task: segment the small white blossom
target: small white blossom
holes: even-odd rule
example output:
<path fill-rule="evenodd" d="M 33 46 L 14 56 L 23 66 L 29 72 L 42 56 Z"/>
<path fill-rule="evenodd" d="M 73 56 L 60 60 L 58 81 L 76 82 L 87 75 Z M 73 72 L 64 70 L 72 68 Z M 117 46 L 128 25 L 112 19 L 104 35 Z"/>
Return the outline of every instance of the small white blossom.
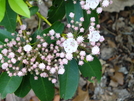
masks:
<path fill-rule="evenodd" d="M 86 0 L 86 5 L 87 5 L 92 9 L 94 9 L 99 5 L 99 1 L 101 0 Z"/>
<path fill-rule="evenodd" d="M 1 69 L 6 69 L 8 67 L 8 63 L 3 63 L 1 67 L 3 68 Z"/>
<path fill-rule="evenodd" d="M 100 53 L 100 48 L 98 46 L 94 46 L 92 49 L 92 54 L 94 54 L 95 55 Z"/>
<path fill-rule="evenodd" d="M 64 68 L 60 68 L 58 71 L 58 74 L 62 74 L 66 71 L 65 70 Z"/>
<path fill-rule="evenodd" d="M 77 41 L 74 40 L 76 39 L 70 38 L 69 38 L 63 42 L 63 46 L 65 51 L 67 52 L 65 53 L 72 53 L 77 51 L 78 45 Z"/>
<path fill-rule="evenodd" d="M 24 76 L 23 72 L 19 71 L 18 74 L 18 76 Z"/>
<path fill-rule="evenodd" d="M 3 57 L 2 54 L 0 54 L 0 61 Z"/>
<path fill-rule="evenodd" d="M 33 49 L 32 48 L 31 45 L 28 44 L 23 47 L 24 51 L 29 52 Z"/>
<path fill-rule="evenodd" d="M 95 42 L 99 41 L 101 36 L 100 35 L 98 31 L 91 31 L 89 35 L 88 33 L 88 38 L 90 42 Z"/>
<path fill-rule="evenodd" d="M 45 70 L 45 64 L 44 63 L 40 63 L 39 66 L 39 68 L 43 70 L 44 68 Z"/>

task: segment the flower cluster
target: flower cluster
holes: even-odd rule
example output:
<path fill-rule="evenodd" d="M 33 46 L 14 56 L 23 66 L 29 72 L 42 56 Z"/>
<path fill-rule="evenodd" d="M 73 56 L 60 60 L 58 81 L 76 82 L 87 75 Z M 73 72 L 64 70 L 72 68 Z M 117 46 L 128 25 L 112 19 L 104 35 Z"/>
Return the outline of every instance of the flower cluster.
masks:
<path fill-rule="evenodd" d="M 63 36 L 59 33 L 56 33 L 52 28 L 49 32 L 42 35 L 38 35 L 36 36 L 36 40 L 33 44 L 32 34 L 31 33 L 26 31 L 26 26 L 24 25 L 20 26 L 20 31 L 19 29 L 18 34 L 12 33 L 13 39 L 5 39 L 5 44 L 1 45 L 0 44 L 0 48 L 2 48 L 1 52 L 0 57 L 1 66 L 3 70 L 7 71 L 8 75 L 11 76 L 24 76 L 28 74 L 29 72 L 34 75 L 34 79 L 37 80 L 38 76 L 46 78 L 47 77 L 53 82 L 51 83 L 56 83 L 57 79 L 56 81 L 55 75 L 60 74 L 64 74 L 65 70 L 64 66 L 69 63 L 68 62 L 74 58 L 78 61 L 78 65 L 83 65 L 85 61 L 93 61 L 94 57 L 92 56 L 100 54 L 100 48 L 99 50 L 100 43 L 104 41 L 104 37 L 99 34 L 99 30 L 100 26 L 95 24 L 95 17 L 91 17 L 90 20 L 89 33 L 85 33 L 85 29 L 82 26 L 83 21 L 84 23 L 84 19 L 82 16 L 78 21 L 74 21 L 74 17 L 77 16 L 72 12 L 70 12 L 69 16 L 72 20 L 71 19 L 71 24 L 67 24 L 67 28 L 72 29 L 71 31 L 64 35 Z M 108 6 L 112 1 L 110 0 L 88 0 L 84 1 L 82 0 L 80 3 L 82 8 L 87 11 L 88 14 L 90 14 L 90 9 L 96 9 L 98 13 L 101 13 L 102 9 L 101 7 L 98 7 L 99 3 L 104 7 Z M 85 34 L 80 34 L 80 33 L 84 33 Z"/>
<path fill-rule="evenodd" d="M 94 9 L 92 10 L 96 9 L 97 13 L 100 14 L 102 12 L 103 8 L 101 7 L 106 7 L 110 5 L 110 3 L 111 5 L 113 1 L 111 0 L 85 0 L 87 1 L 81 0 L 80 4 L 81 4 L 82 9 L 83 9 L 87 11 L 87 14 L 90 14 L 91 13 L 91 9 Z M 100 3 L 100 7 L 98 6 Z"/>
<path fill-rule="evenodd" d="M 17 35 L 16 36 L 15 33 L 12 33 L 13 37 L 14 35 L 14 39 L 10 40 L 9 39 L 5 39 L 5 42 L 6 44 L 0 46 L 0 48 L 4 48 L 1 51 L 0 58 L 2 65 L 1 64 L 2 69 L 6 70 L 9 76 L 22 76 L 27 75 L 28 71 L 29 72 L 35 75 L 34 79 L 38 79 L 38 75 L 45 78 L 45 77 L 49 77 L 49 81 L 50 79 L 53 83 L 57 82 L 55 78 L 52 78 L 54 74 L 63 74 L 65 70 L 64 69 L 64 64 L 67 64 L 68 62 L 69 61 L 65 58 L 64 57 L 65 53 L 60 51 L 61 44 L 65 39 L 61 37 L 59 33 L 55 33 L 55 31 L 54 30 L 50 30 L 49 33 L 43 35 L 43 36 L 37 35 L 37 39 L 35 43 L 31 44 L 32 38 L 29 36 L 32 35 L 28 32 L 25 32 L 25 26 L 23 25 L 22 24 L 21 29 Z M 49 43 L 45 41 L 44 37 L 46 38 L 50 38 L 52 40 L 57 40 L 56 43 L 58 45 L 53 44 L 49 44 Z"/>

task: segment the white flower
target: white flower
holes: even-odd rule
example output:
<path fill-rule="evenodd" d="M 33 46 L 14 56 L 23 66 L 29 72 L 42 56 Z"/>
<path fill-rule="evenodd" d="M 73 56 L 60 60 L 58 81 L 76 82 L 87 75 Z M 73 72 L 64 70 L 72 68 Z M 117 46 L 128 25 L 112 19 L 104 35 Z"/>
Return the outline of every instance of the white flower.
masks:
<path fill-rule="evenodd" d="M 99 5 L 99 1 L 101 0 L 86 0 L 86 5 L 90 5 L 88 6 L 92 9 L 94 9 Z"/>
<path fill-rule="evenodd" d="M 39 66 L 39 68 L 43 70 L 44 68 L 45 70 L 45 64 L 44 63 L 40 63 Z"/>
<path fill-rule="evenodd" d="M 93 48 L 92 46 L 92 54 L 94 54 L 95 55 L 100 53 L 100 48 L 98 46 L 94 46 Z"/>
<path fill-rule="evenodd" d="M 94 57 L 90 55 L 87 55 L 86 58 L 87 61 L 93 61 Z"/>
<path fill-rule="evenodd" d="M 82 43 L 84 39 L 83 36 L 78 36 L 77 38 L 77 42 L 80 43 Z"/>
<path fill-rule="evenodd" d="M 3 57 L 2 54 L 0 54 L 0 61 Z"/>
<path fill-rule="evenodd" d="M 73 38 L 73 35 L 70 31 L 67 35 L 68 38 Z"/>
<path fill-rule="evenodd" d="M 58 74 L 62 74 L 66 71 L 64 70 L 66 69 L 62 68 L 58 70 Z"/>
<path fill-rule="evenodd" d="M 67 53 L 66 56 L 66 57 L 68 60 L 72 60 L 73 56 L 71 53 Z"/>
<path fill-rule="evenodd" d="M 33 49 L 32 48 L 31 45 L 28 44 L 23 47 L 24 51 L 29 52 Z"/>
<path fill-rule="evenodd" d="M 8 63 L 3 63 L 1 67 L 3 68 L 1 69 L 7 69 L 8 67 Z"/>
<path fill-rule="evenodd" d="M 16 55 L 12 52 L 9 53 L 9 58 L 14 58 L 15 56 Z"/>
<path fill-rule="evenodd" d="M 19 71 L 18 74 L 18 76 L 24 76 L 23 72 Z"/>
<path fill-rule="evenodd" d="M 90 31 L 90 34 L 88 34 L 88 38 L 90 42 L 96 42 L 100 40 L 100 35 L 98 31 Z"/>
<path fill-rule="evenodd" d="M 72 53 L 77 51 L 78 44 L 76 40 L 75 42 L 75 39 L 71 38 L 69 38 L 63 42 L 63 46 L 65 51 L 67 52 L 65 53 Z"/>
<path fill-rule="evenodd" d="M 50 73 L 54 74 L 56 71 L 56 69 L 55 68 L 51 68 L 50 71 Z"/>
<path fill-rule="evenodd" d="M 64 66 L 60 65 L 58 72 L 58 74 L 63 74 L 65 71 Z"/>

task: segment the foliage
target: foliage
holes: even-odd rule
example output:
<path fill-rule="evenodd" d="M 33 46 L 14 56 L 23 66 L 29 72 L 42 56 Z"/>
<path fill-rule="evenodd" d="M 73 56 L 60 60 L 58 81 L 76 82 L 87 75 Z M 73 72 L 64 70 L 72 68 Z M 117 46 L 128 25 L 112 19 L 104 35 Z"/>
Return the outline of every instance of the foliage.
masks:
<path fill-rule="evenodd" d="M 99 55 L 99 47 L 100 43 L 105 39 L 100 35 L 98 30 L 99 28 L 98 13 L 102 12 L 99 3 L 105 6 L 103 2 L 98 0 L 92 1 L 86 0 L 86 2 L 79 0 L 73 1 L 75 0 L 53 0 L 52 5 L 49 9 L 48 14 L 48 20 L 39 13 L 39 9 L 37 6 L 33 6 L 26 0 L 0 0 L 0 25 L 4 27 L 4 29 L 0 29 L 0 48 L 1 46 L 0 60 L 1 68 L 3 73 L 0 74 L 0 93 L 4 99 L 8 93 L 15 93 L 16 96 L 22 97 L 26 96 L 30 89 L 33 89 L 37 97 L 42 101 L 52 101 L 54 96 L 55 91 L 54 84 L 59 82 L 60 95 L 61 99 L 71 99 L 74 95 L 77 89 L 80 75 L 81 71 L 82 76 L 86 78 L 90 81 L 92 77 L 95 77 L 97 81 L 101 81 L 101 65 L 98 58 L 94 55 Z M 37 15 L 39 20 L 38 30 L 37 28 L 35 32 L 30 32 L 26 31 L 25 25 L 22 25 L 22 19 L 30 18 L 30 16 L 34 16 Z M 50 27 L 41 30 L 40 26 L 40 19 L 43 19 Z M 17 24 L 21 24 L 20 29 L 17 29 Z M 89 2 L 93 3 L 93 6 L 87 4 L 91 3 Z M 63 25 L 63 20 L 64 18 L 66 21 Z M 33 2 L 36 0 L 32 0 Z"/>

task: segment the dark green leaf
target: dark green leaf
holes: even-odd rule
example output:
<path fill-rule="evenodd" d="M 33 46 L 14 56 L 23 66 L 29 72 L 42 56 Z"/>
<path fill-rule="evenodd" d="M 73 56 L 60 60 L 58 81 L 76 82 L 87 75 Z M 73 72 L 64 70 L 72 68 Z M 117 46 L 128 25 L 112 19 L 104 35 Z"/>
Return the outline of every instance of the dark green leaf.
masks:
<path fill-rule="evenodd" d="M 30 9 L 30 15 L 32 16 L 36 14 L 38 12 L 39 8 L 36 6 L 32 6 L 34 7 L 30 7 L 29 11 Z"/>
<path fill-rule="evenodd" d="M 4 17 L 6 9 L 5 4 L 6 6 L 6 0 L 0 0 L 0 23 Z"/>
<path fill-rule="evenodd" d="M 86 77 L 90 80 L 91 80 L 91 77 L 96 77 L 97 80 L 100 81 L 102 73 L 101 68 L 102 70 L 102 67 L 99 60 L 96 56 L 94 56 L 94 60 L 91 62 L 84 62 L 84 65 L 80 66 L 79 67 L 80 70 L 83 76 Z"/>
<path fill-rule="evenodd" d="M 83 9 L 84 19 L 83 26 L 85 30 L 85 31 L 89 28 L 90 24 L 90 19 L 91 17 L 95 17 L 96 21 L 95 22 L 97 25 L 99 22 L 98 15 L 96 11 L 97 10 L 91 10 L 91 14 L 86 14 L 88 13 L 84 10 Z"/>
<path fill-rule="evenodd" d="M 13 37 L 10 32 L 6 31 L 7 30 L 0 29 L 0 42 L 4 43 L 5 38 L 8 38 L 10 41 Z"/>
<path fill-rule="evenodd" d="M 24 1 L 22 0 L 17 1 L 19 0 L 8 0 L 10 7 L 17 13 L 23 16 L 30 18 L 30 12 L 28 7 Z"/>
<path fill-rule="evenodd" d="M 0 76 L 0 92 L 2 99 L 5 98 L 8 93 L 12 93 L 15 92 L 20 85 L 22 80 L 22 77 L 15 76 L 9 77 L 7 73 L 5 72 L 1 74 L 3 75 Z"/>
<path fill-rule="evenodd" d="M 59 75 L 60 90 L 60 97 L 65 99 L 69 99 L 73 97 L 77 89 L 79 80 L 79 75 L 78 66 L 75 59 L 74 59 L 70 61 L 69 62 L 67 65 L 65 65 L 64 69 L 65 67 L 65 73 L 61 75 Z"/>
<path fill-rule="evenodd" d="M 21 84 L 17 90 L 15 91 L 15 95 L 17 95 L 19 97 L 25 97 L 27 95 L 31 88 L 30 83 L 30 75 L 27 75 L 23 77 Z"/>
<path fill-rule="evenodd" d="M 30 81 L 31 87 L 38 98 L 42 101 L 52 101 L 52 100 L 54 97 L 54 84 L 52 84 L 52 82 L 47 79 L 49 78 L 43 78 L 39 76 L 38 79 L 39 80 L 34 80 L 34 76 L 32 75 L 31 74 Z"/>
<path fill-rule="evenodd" d="M 63 0 L 56 0 L 58 1 L 53 1 L 53 4 L 50 8 L 48 14 L 48 19 L 51 23 L 55 23 L 53 22 L 60 20 L 64 17 L 65 13 L 65 1 Z"/>
<path fill-rule="evenodd" d="M 6 10 L 5 15 L 3 19 L 0 24 L 1 25 L 5 27 L 8 31 L 13 32 L 15 31 L 16 27 L 16 21 L 17 15 L 10 7 L 7 1 L 6 6 Z M 7 0 L 5 0 L 5 1 L 6 1 Z"/>
<path fill-rule="evenodd" d="M 66 17 L 68 21 L 69 24 L 71 20 L 71 18 L 69 16 L 70 12 L 73 12 L 75 14 L 74 19 L 75 22 L 79 22 L 81 17 L 83 17 L 83 12 L 81 7 L 80 4 L 79 0 L 76 0 L 76 4 L 73 3 L 73 0 L 67 0 L 65 4 Z"/>

